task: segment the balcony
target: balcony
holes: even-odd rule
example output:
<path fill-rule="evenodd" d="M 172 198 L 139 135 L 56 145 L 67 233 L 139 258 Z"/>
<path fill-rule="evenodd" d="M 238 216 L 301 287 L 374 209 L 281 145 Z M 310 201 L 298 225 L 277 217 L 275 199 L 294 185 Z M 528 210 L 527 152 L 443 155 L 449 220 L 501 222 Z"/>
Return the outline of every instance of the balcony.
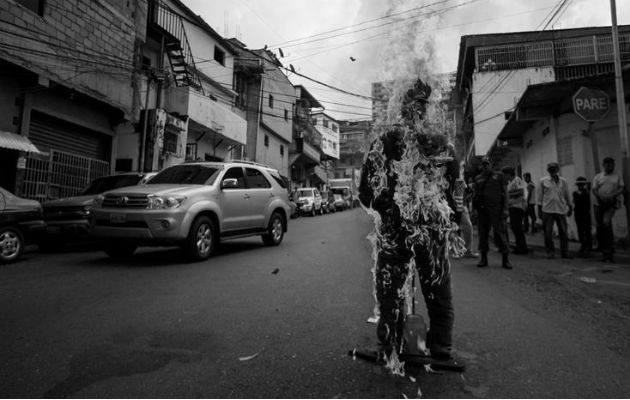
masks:
<path fill-rule="evenodd" d="M 172 87 L 168 89 L 168 93 L 165 100 L 167 104 L 165 108 L 170 112 L 182 116 L 186 116 L 195 123 L 215 132 L 218 133 L 227 139 L 238 144 L 246 145 L 246 132 L 247 124 L 246 120 L 235 113 L 228 107 L 218 103 L 210 98 L 204 96 L 191 87 Z"/>
<path fill-rule="evenodd" d="M 294 138 L 293 142 L 290 149 L 290 164 L 292 164 L 299 160 L 300 160 L 305 164 L 320 164 L 320 153 L 318 149 L 311 145 L 302 138 Z"/>

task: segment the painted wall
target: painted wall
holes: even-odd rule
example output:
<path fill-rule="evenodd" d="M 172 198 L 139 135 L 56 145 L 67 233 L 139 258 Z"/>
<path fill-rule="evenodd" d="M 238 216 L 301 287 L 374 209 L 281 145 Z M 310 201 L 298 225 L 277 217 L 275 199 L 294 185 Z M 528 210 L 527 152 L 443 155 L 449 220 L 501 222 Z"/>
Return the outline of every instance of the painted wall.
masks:
<path fill-rule="evenodd" d="M 473 81 L 472 100 L 473 112 L 475 124 L 474 129 L 474 135 L 475 155 L 482 156 L 487 153 L 506 122 L 504 112 L 511 111 L 528 85 L 552 81 L 555 79 L 553 68 L 526 68 L 528 69 L 475 72 L 472 77 Z"/>
<path fill-rule="evenodd" d="M 542 121 L 533 126 L 524 135 L 523 148 L 517 150 L 521 163 L 523 172 L 531 172 L 533 182 L 538 182 L 540 178 L 547 175 L 546 168 L 547 163 L 554 161 L 560 163 L 560 174 L 568 181 L 571 192 L 576 189 L 575 181 L 578 176 L 586 177 L 590 183 L 596 173 L 591 139 L 585 134 L 589 124 L 573 113 L 567 113 L 546 121 Z M 617 124 L 616 103 L 611 103 L 611 110 L 604 120 L 594 123 L 592 128 L 597 144 L 597 155 L 601 169 L 601 161 L 606 157 L 613 157 L 616 161 L 616 173 L 621 174 L 621 147 Z M 626 208 L 622 208 L 616 212 L 613 224 L 616 238 L 627 237 Z M 569 218 L 570 233 L 577 240 L 574 218 Z M 550 128 L 543 138 L 543 132 L 547 132 L 546 128 Z"/>
<path fill-rule="evenodd" d="M 289 144 L 284 138 L 277 135 L 272 131 L 263 125 L 260 130 L 260 135 L 258 136 L 257 143 L 256 162 L 264 164 L 279 171 L 284 177 L 289 177 L 289 163 L 288 159 L 289 153 Z M 265 136 L 268 136 L 268 146 L 265 145 Z M 281 152 L 281 147 L 283 148 L 282 153 Z"/>
<path fill-rule="evenodd" d="M 15 78 L 4 74 L 0 74 L 0 106 L 2 110 L 0 113 L 0 131 L 5 131 L 15 133 L 19 133 L 19 123 L 21 116 L 21 104 L 24 100 L 24 90 L 21 90 L 19 83 Z"/>
<path fill-rule="evenodd" d="M 296 101 L 296 92 L 294 87 L 288 79 L 277 66 L 267 60 L 264 61 L 265 71 L 265 75 L 263 75 L 263 80 L 262 97 L 263 95 L 261 120 L 281 138 L 289 144 L 292 140 L 292 130 L 294 106 Z M 269 99 L 273 95 L 273 108 L 271 105 Z"/>

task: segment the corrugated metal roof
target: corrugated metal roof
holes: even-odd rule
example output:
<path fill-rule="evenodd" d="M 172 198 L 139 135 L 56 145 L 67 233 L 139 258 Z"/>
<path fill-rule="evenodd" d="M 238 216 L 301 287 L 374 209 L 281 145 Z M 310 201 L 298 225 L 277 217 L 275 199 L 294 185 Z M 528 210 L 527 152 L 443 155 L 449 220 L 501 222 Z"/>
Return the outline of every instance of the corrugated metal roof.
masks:
<path fill-rule="evenodd" d="M 0 131 L 0 148 L 4 148 L 21 151 L 36 153 L 40 153 L 36 146 L 26 137 L 21 135 L 9 132 L 4 131 Z"/>

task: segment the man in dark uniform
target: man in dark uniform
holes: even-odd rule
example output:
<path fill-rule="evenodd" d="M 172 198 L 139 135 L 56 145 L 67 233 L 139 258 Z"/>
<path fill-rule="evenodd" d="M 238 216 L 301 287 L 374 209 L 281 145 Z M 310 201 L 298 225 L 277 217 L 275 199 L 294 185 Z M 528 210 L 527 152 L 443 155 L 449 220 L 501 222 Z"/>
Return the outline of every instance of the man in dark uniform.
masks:
<path fill-rule="evenodd" d="M 453 222 L 455 206 L 451 192 L 458 173 L 458 164 L 454 156 L 454 152 L 445 135 L 426 133 L 422 123 L 431 89 L 419 79 L 404 97 L 401 110 L 402 124 L 388 129 L 373 142 L 363 165 L 359 193 L 359 199 L 363 206 L 378 214 L 376 221 L 376 243 L 377 257 L 375 269 L 376 297 L 380 314 L 377 332 L 384 354 L 388 357 L 402 353 L 405 296 L 403 287 L 410 282 L 414 268 L 418 270 L 420 284 L 427 308 L 430 324 L 425 342 L 433 357 L 450 358 L 451 354 L 454 314 L 452 302 L 450 267 L 448 255 L 450 249 L 449 240 L 455 240 L 457 227 Z"/>
<path fill-rule="evenodd" d="M 580 257 L 588 258 L 592 249 L 592 236 L 591 229 L 592 225 L 591 220 L 591 203 L 589 190 L 587 188 L 588 183 L 585 177 L 579 176 L 576 181 L 577 190 L 573 192 L 574 214 L 576 224 L 580 243 L 580 249 L 578 255 Z"/>
<path fill-rule="evenodd" d="M 482 171 L 475 177 L 474 186 L 473 206 L 476 209 L 478 217 L 479 249 L 481 257 L 477 267 L 485 267 L 488 265 L 489 235 L 492 228 L 495 243 L 502 255 L 502 267 L 506 269 L 512 268 L 508 255 L 508 247 L 506 225 L 508 210 L 507 181 L 503 173 L 493 170 L 490 165 L 490 161 L 486 156 L 482 161 Z"/>

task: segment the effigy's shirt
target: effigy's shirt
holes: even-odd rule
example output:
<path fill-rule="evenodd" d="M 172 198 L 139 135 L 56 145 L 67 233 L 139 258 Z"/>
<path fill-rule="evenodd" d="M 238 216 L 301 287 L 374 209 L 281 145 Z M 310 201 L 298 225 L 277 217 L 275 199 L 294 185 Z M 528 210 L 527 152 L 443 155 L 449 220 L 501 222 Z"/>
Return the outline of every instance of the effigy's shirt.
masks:
<path fill-rule="evenodd" d="M 429 201 L 437 207 L 442 204 L 451 211 L 456 207 L 452 195 L 452 191 L 459 167 L 447 144 L 446 138 L 439 139 L 437 135 L 424 135 L 420 133 L 407 132 L 412 139 L 405 137 L 405 130 L 401 127 L 395 127 L 374 141 L 367 155 L 362 171 L 359 193 L 359 199 L 364 206 L 377 211 L 382 221 L 377 227 L 381 254 L 395 258 L 408 259 L 413 253 L 410 248 L 416 244 L 419 228 L 433 229 L 443 222 L 434 210 L 418 209 L 420 204 Z M 432 182 L 440 186 L 439 199 L 426 199 L 420 197 L 431 192 L 423 190 L 423 184 L 427 185 Z M 439 183 L 422 180 L 435 175 L 437 171 Z M 445 162 L 429 161 L 430 157 L 440 158 L 444 156 Z M 399 171 L 404 171 L 407 176 L 399 176 Z M 450 228 L 450 221 L 447 216 L 447 224 Z M 408 142 L 414 147 L 408 149 Z"/>

